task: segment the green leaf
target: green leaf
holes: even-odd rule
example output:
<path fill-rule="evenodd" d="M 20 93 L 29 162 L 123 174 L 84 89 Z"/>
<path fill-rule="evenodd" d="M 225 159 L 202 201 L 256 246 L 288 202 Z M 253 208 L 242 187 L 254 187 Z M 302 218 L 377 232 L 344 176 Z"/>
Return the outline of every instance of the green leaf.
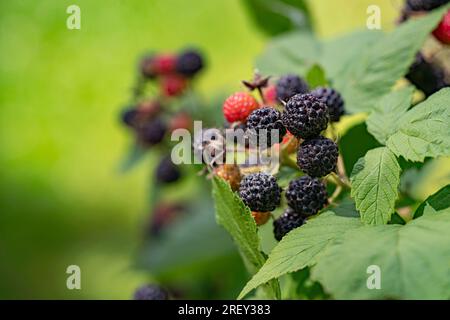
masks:
<path fill-rule="evenodd" d="M 318 57 L 320 56 L 321 44 L 314 36 L 313 34 L 306 32 L 293 32 L 277 37 L 272 41 L 269 44 L 265 52 L 256 59 L 256 67 L 263 73 L 269 75 L 278 76 L 289 73 L 297 73 L 301 75 L 306 74 L 308 67 L 318 62 Z"/>
<path fill-rule="evenodd" d="M 378 42 L 384 35 L 383 32 L 371 30 L 360 30 L 323 42 L 322 49 L 322 53 L 320 59 L 321 64 L 327 72 L 327 76 L 334 80 L 340 77 L 347 77 L 347 73 L 351 71 L 355 63 L 360 63 L 361 57 L 366 51 L 370 49 L 373 44 Z"/>
<path fill-rule="evenodd" d="M 238 248 L 251 273 L 254 273 L 262 267 L 266 259 L 260 249 L 260 241 L 257 232 L 257 227 L 249 209 L 235 193 L 233 193 L 228 183 L 218 177 L 214 177 L 213 182 L 213 197 L 215 201 L 216 213 L 216 221 L 225 228 L 232 237 Z M 265 291 L 269 298 L 278 298 L 280 293 L 278 281 L 274 280 L 266 286 Z"/>
<path fill-rule="evenodd" d="M 450 155 L 450 140 L 449 136 L 450 128 L 450 110 L 449 106 L 450 96 L 450 88 L 444 88 L 430 97 L 425 101 L 419 104 L 405 114 L 398 123 L 398 129 L 390 137 L 387 141 L 387 146 L 398 156 L 402 156 L 407 160 L 424 162 L 425 157 L 435 157 L 445 155 Z"/>
<path fill-rule="evenodd" d="M 394 224 L 405 225 L 406 223 L 406 221 L 396 212 L 394 212 L 390 219 L 389 224 Z"/>
<path fill-rule="evenodd" d="M 432 30 L 436 26 L 447 8 L 440 8 L 421 18 L 411 20 L 396 28 L 393 32 L 386 34 L 374 31 L 357 32 L 329 42 L 321 42 L 310 35 L 303 33 L 296 33 L 276 38 L 270 45 L 268 49 L 257 61 L 257 68 L 263 72 L 273 75 L 296 72 L 304 76 L 311 65 L 316 64 L 322 65 L 326 71 L 333 87 L 340 91 L 344 98 L 346 105 L 346 110 L 351 113 L 372 110 L 380 98 L 389 93 L 396 82 L 406 74 L 417 53 Z"/>
<path fill-rule="evenodd" d="M 360 216 L 359 212 L 356 209 L 355 203 L 352 198 L 346 197 L 344 197 L 337 206 L 331 208 L 332 211 L 338 216 L 359 218 Z"/>
<path fill-rule="evenodd" d="M 389 137 L 398 129 L 399 121 L 409 108 L 411 106 L 414 88 L 408 87 L 401 90 L 393 92 L 384 96 L 378 103 L 376 108 L 369 116 L 366 122 L 368 131 L 382 144 L 385 145 Z"/>
<path fill-rule="evenodd" d="M 450 232 L 450 209 L 445 211 L 440 211 L 435 214 L 426 215 L 409 223 L 405 226 L 397 225 L 367 226 L 348 232 L 331 246 L 322 256 L 312 271 L 312 278 L 320 282 L 328 293 L 337 299 L 450 299 Z M 368 273 L 368 266 L 379 266 L 381 273 L 381 289 L 368 289 L 367 284 L 372 273 Z"/>
<path fill-rule="evenodd" d="M 416 210 L 414 214 L 414 219 L 415 219 L 423 215 L 424 210 L 427 204 L 428 205 L 430 206 L 434 209 L 438 211 L 441 210 L 446 209 L 450 207 L 450 184 L 448 184 L 448 185 L 442 188 L 434 194 L 428 197 Z"/>
<path fill-rule="evenodd" d="M 314 64 L 309 70 L 306 75 L 306 79 L 308 84 L 310 88 L 315 88 L 321 86 L 325 86 L 327 85 L 327 81 L 325 76 L 325 72 L 323 68 L 319 65 L 318 64 Z"/>
<path fill-rule="evenodd" d="M 415 56 L 431 32 L 441 19 L 446 10 L 440 9 L 421 18 L 411 20 L 399 26 L 392 32 L 387 34 L 368 48 L 351 66 L 351 71 L 342 75 L 336 76 L 334 85 L 343 95 L 345 99 L 347 109 L 352 112 L 359 111 L 369 111 L 374 107 L 378 99 L 388 93 L 397 80 L 403 77 L 414 60 Z"/>
<path fill-rule="evenodd" d="M 265 32 L 270 35 L 274 35 L 297 29 L 311 29 L 308 6 L 304 0 L 242 0 L 248 12 L 259 27 Z"/>
<path fill-rule="evenodd" d="M 292 231 L 282 239 L 278 245 L 274 248 L 265 264 L 251 280 L 245 286 L 237 299 L 242 298 L 255 288 L 271 280 L 279 277 L 287 273 L 294 272 L 303 268 L 314 264 L 317 260 L 317 256 L 333 241 L 337 238 L 342 236 L 347 231 L 361 226 L 361 221 L 357 218 L 349 218 L 336 216 L 333 212 L 328 211 L 319 215 L 318 217 L 311 219 L 303 226 Z"/>
<path fill-rule="evenodd" d="M 354 199 L 356 204 L 356 208 L 360 211 L 362 221 L 366 224 L 376 225 L 388 223 L 394 210 L 395 201 L 398 195 L 398 187 L 400 179 L 400 167 L 394 154 L 387 147 L 381 147 L 369 151 L 368 153 L 355 164 L 351 177 L 352 186 L 351 195 Z"/>
<path fill-rule="evenodd" d="M 352 127 L 347 131 L 346 131 L 342 137 L 339 142 L 339 148 L 341 152 L 344 156 L 344 164 L 346 172 L 351 172 L 356 162 L 362 157 L 370 150 L 381 146 L 375 138 L 368 132 L 367 127 L 365 122 L 364 122 Z"/>
<path fill-rule="evenodd" d="M 128 172 L 130 170 L 136 166 L 139 162 L 143 160 L 146 155 L 148 150 L 140 146 L 136 143 L 134 143 L 122 161 L 119 167 L 119 172 L 124 173 Z"/>
<path fill-rule="evenodd" d="M 284 278 L 282 283 L 283 291 L 283 299 L 293 299 L 297 300 L 302 299 L 316 300 L 321 299 L 328 299 L 330 298 L 323 290 L 322 286 L 317 282 L 311 280 L 310 275 L 310 269 L 311 268 L 307 267 L 300 270 L 290 274 Z"/>
<path fill-rule="evenodd" d="M 235 247 L 224 229 L 218 226 L 214 218 L 211 213 L 214 209 L 214 205 L 212 199 L 203 196 L 202 198 L 196 199 L 185 214 L 179 217 L 160 237 L 151 239 L 145 243 L 140 256 L 139 263 L 149 269 L 154 276 L 159 276 L 179 270 L 185 270 L 194 265 L 210 265 L 212 261 L 225 257 L 237 255 Z M 208 241 L 213 238 L 215 241 Z"/>

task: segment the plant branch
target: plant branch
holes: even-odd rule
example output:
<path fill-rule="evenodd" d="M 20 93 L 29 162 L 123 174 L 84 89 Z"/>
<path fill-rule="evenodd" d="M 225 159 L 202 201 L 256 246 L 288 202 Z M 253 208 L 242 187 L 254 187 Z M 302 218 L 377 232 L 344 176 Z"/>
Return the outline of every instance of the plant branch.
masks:
<path fill-rule="evenodd" d="M 328 177 L 331 181 L 332 182 L 338 186 L 341 186 L 342 188 L 349 189 L 351 188 L 351 186 L 349 182 L 342 179 L 336 173 L 332 172 Z"/>
<path fill-rule="evenodd" d="M 295 160 L 286 153 L 281 152 L 281 157 L 280 155 L 281 163 L 284 165 L 286 165 L 292 168 L 297 170 L 299 169 Z"/>
<path fill-rule="evenodd" d="M 262 90 L 261 87 L 258 87 L 257 89 L 261 99 L 262 103 L 262 104 L 266 104 L 266 100 L 265 98 Z"/>
<path fill-rule="evenodd" d="M 337 162 L 337 174 L 340 180 L 341 180 L 347 185 L 350 187 L 351 184 L 346 172 L 344 164 L 342 155 L 339 153 L 338 159 Z"/>
<path fill-rule="evenodd" d="M 332 197 L 329 197 L 328 201 L 331 206 L 332 203 L 333 205 L 335 201 L 339 196 L 344 189 L 341 185 L 337 185 L 336 188 L 331 196 Z"/>

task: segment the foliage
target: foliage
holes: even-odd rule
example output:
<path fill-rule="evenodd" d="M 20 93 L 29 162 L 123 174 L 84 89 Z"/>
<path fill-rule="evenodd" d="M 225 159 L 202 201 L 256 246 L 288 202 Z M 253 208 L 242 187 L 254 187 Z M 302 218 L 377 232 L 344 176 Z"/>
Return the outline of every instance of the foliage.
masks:
<path fill-rule="evenodd" d="M 220 178 L 215 177 L 213 181 L 213 195 L 216 207 L 216 220 L 230 233 L 238 248 L 251 273 L 255 272 L 263 266 L 266 259 L 260 248 L 260 241 L 258 237 L 256 224 L 249 210 L 238 196 L 232 192 L 228 184 Z M 265 288 L 267 298 L 278 298 L 280 294 L 279 284 L 277 280 L 272 280 Z"/>
<path fill-rule="evenodd" d="M 276 279 L 283 279 L 288 289 L 283 290 L 283 297 L 290 298 L 309 297 L 310 290 L 304 286 L 306 280 L 316 284 L 324 294 L 320 298 L 358 299 L 448 299 L 450 295 L 450 235 L 449 184 L 420 203 L 399 191 L 400 181 L 403 171 L 410 167 L 421 170 L 422 165 L 413 162 L 423 162 L 427 159 L 450 156 L 450 110 L 448 106 L 450 99 L 450 88 L 445 88 L 412 107 L 414 88 L 409 87 L 393 90 L 394 84 L 405 75 L 415 56 L 447 8 L 440 8 L 423 17 L 406 22 L 390 33 L 370 32 L 357 32 L 334 40 L 321 41 L 309 32 L 293 32 L 276 37 L 257 60 L 256 65 L 262 72 L 276 76 L 294 72 L 304 76 L 311 87 L 330 85 L 344 96 L 347 111 L 351 113 L 366 112 L 365 121 L 344 132 L 340 142 L 343 169 L 351 173 L 347 191 L 323 212 L 308 219 L 306 224 L 291 231 L 272 249 L 267 259 L 241 291 L 239 298 L 244 298 L 253 290 Z M 381 271 L 380 288 L 372 289 L 369 284 L 372 267 Z M 284 188 L 289 177 L 295 175 L 295 169 L 282 169 L 281 184 Z"/>
<path fill-rule="evenodd" d="M 395 31 L 385 34 L 375 31 L 359 31 L 335 40 L 327 41 L 321 41 L 315 38 L 312 34 L 304 32 L 294 32 L 277 37 L 271 42 L 263 55 L 259 57 L 256 64 L 259 70 L 267 74 L 278 75 L 294 71 L 304 76 L 311 65 L 318 64 L 324 67 L 332 85 L 342 93 L 346 102 L 346 109 L 352 113 L 371 110 L 378 102 L 381 97 L 389 92 L 398 79 L 405 75 L 410 65 L 415 60 L 415 55 L 438 22 L 442 18 L 445 8 L 436 10 L 423 18 L 412 20 L 399 26 Z"/>
<path fill-rule="evenodd" d="M 274 35 L 296 29 L 311 29 L 311 20 L 308 6 L 305 0 L 242 0 L 247 11 L 261 30 L 270 35 Z"/>

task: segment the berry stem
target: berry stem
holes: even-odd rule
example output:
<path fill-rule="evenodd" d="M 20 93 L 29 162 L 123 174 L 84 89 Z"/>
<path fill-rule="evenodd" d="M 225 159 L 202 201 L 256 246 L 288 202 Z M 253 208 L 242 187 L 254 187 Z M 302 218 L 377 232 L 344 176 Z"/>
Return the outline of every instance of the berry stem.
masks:
<path fill-rule="evenodd" d="M 341 185 L 337 185 L 336 188 L 331 196 L 328 200 L 328 201 L 330 205 L 334 204 L 335 201 L 339 196 L 344 189 L 343 188 Z"/>
<path fill-rule="evenodd" d="M 336 142 L 337 142 L 337 138 L 336 129 L 333 123 L 331 122 L 329 125 L 329 130 L 331 137 L 332 140 Z"/>
<path fill-rule="evenodd" d="M 351 187 L 350 183 L 341 179 L 336 173 L 332 172 L 329 176 L 329 178 L 332 182 L 338 186 L 342 187 L 340 188 L 350 189 Z"/>
<path fill-rule="evenodd" d="M 266 104 L 266 101 L 262 90 L 261 87 L 258 87 L 257 89 L 260 96 L 261 100 L 263 104 Z"/>
<path fill-rule="evenodd" d="M 341 180 L 350 187 L 350 182 L 348 177 L 346 173 L 345 167 L 341 153 L 339 153 L 337 163 L 337 173 L 340 179 Z"/>
<path fill-rule="evenodd" d="M 280 156 L 281 162 L 282 164 L 297 170 L 299 169 L 295 160 L 291 157 L 290 156 L 287 152 L 281 152 L 281 158 Z"/>

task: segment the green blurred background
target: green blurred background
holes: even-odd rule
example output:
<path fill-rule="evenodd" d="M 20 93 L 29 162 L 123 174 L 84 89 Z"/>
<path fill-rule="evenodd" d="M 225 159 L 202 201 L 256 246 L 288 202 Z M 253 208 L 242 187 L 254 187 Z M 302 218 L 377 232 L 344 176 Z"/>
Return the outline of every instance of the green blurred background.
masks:
<path fill-rule="evenodd" d="M 142 225 L 147 217 L 151 157 L 127 174 L 120 174 L 117 168 L 131 141 L 131 137 L 118 120 L 118 115 L 129 94 L 137 58 L 144 51 L 151 49 L 175 51 L 191 43 L 202 48 L 208 59 L 208 69 L 199 79 L 198 87 L 204 98 L 212 98 L 217 91 L 238 88 L 239 80 L 251 77 L 253 60 L 263 49 L 268 38 L 255 26 L 239 0 L 120 0 L 74 1 L 46 0 L 36 1 L 5 0 L 0 3 L 0 298 L 128 299 L 137 285 L 149 279 L 147 273 L 132 266 L 135 253 L 141 242 Z M 401 4 L 401 0 L 309 0 L 318 35 L 328 37 L 365 26 L 367 5 L 376 4 L 382 8 L 383 27 L 390 30 Z M 82 290 L 67 290 L 65 269 L 70 264 L 80 265 L 82 272 Z M 67 30 L 66 25 L 66 7 L 75 3 L 81 7 L 81 30 Z"/>

